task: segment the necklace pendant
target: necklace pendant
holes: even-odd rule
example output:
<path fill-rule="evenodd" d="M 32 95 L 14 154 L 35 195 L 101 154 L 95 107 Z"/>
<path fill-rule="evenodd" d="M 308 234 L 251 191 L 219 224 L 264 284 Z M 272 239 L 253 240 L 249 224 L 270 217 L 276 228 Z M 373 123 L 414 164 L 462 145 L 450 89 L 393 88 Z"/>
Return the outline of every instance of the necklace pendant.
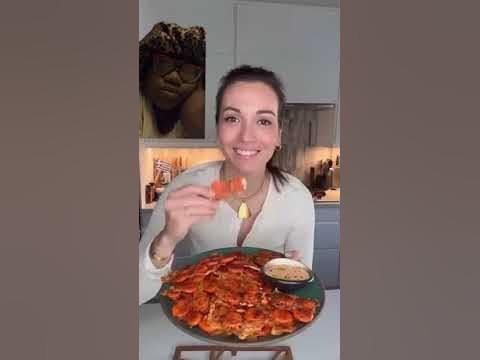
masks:
<path fill-rule="evenodd" d="M 247 219 L 251 216 L 250 211 L 246 203 L 244 202 L 242 202 L 238 210 L 237 215 L 239 219 Z"/>

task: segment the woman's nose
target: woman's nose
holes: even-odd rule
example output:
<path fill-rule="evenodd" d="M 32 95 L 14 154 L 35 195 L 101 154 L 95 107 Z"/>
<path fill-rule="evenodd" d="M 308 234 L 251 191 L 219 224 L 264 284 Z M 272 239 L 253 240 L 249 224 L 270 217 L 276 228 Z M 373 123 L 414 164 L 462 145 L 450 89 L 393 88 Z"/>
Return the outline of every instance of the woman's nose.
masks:
<path fill-rule="evenodd" d="M 255 134 L 255 130 L 253 126 L 246 122 L 245 121 L 242 125 L 240 135 L 240 139 L 245 142 L 247 142 L 254 141 L 256 138 Z"/>

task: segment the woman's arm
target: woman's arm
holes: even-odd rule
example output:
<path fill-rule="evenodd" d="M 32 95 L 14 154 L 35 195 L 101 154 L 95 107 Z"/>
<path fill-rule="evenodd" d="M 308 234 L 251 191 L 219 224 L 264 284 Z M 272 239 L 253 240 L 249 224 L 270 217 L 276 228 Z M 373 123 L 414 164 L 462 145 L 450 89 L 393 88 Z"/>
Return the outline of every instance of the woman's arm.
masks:
<path fill-rule="evenodd" d="M 165 211 L 164 206 L 167 190 L 159 199 L 155 208 L 153 211 L 148 224 L 141 238 L 139 245 L 139 305 L 149 300 L 155 296 L 159 290 L 162 284 L 160 278 L 170 271 L 172 261 L 173 257 L 164 262 L 164 264 L 159 263 L 155 264 L 153 259 L 150 255 L 152 242 L 163 229 L 165 224 Z"/>
<path fill-rule="evenodd" d="M 313 200 L 309 193 L 301 193 L 295 200 L 295 216 L 292 220 L 292 226 L 287 238 L 285 245 L 285 253 L 296 251 L 299 255 L 299 260 L 311 268 L 313 264 L 314 235 L 315 219 L 315 212 Z"/>
<path fill-rule="evenodd" d="M 161 286 L 161 277 L 169 271 L 173 257 L 173 252 L 177 244 L 185 238 L 192 224 L 213 217 L 218 207 L 218 201 L 212 199 L 214 195 L 213 191 L 208 187 L 191 185 L 183 186 L 185 182 L 189 182 L 189 177 L 180 177 L 169 185 L 158 201 L 145 231 L 140 242 L 139 251 L 139 283 L 140 303 L 149 299 L 157 293 Z"/>

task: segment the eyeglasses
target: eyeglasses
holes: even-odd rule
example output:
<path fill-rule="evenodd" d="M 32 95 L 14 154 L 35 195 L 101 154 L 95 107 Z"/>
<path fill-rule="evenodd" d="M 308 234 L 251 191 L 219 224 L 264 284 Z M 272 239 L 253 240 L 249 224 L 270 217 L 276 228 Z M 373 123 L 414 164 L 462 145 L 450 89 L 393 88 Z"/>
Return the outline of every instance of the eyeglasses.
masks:
<path fill-rule="evenodd" d="M 176 70 L 182 81 L 188 83 L 194 83 L 199 80 L 203 73 L 203 68 L 199 66 L 192 64 L 186 62 L 182 60 L 177 60 L 163 54 L 155 53 L 152 58 L 152 72 L 161 76 L 164 76 Z"/>

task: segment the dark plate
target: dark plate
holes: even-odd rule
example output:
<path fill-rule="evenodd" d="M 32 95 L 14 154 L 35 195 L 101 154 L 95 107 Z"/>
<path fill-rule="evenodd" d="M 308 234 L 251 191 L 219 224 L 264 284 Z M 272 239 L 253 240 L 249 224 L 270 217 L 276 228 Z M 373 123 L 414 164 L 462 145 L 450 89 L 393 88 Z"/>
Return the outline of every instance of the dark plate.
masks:
<path fill-rule="evenodd" d="M 316 299 L 320 304 L 312 322 L 305 324 L 298 324 L 296 329 L 293 333 L 274 336 L 269 336 L 261 337 L 257 340 L 241 340 L 234 336 L 209 336 L 197 327 L 190 328 L 186 323 L 178 320 L 172 316 L 171 311 L 173 302 L 165 296 L 160 296 L 160 302 L 163 310 L 170 321 L 178 328 L 182 331 L 198 339 L 211 343 L 219 345 L 232 345 L 240 347 L 244 346 L 261 345 L 268 345 L 289 338 L 298 334 L 310 326 L 317 319 L 319 314 L 323 308 L 325 299 L 325 293 L 324 286 L 316 275 L 313 281 L 306 286 L 290 293 L 301 297 Z M 194 264 L 213 253 L 227 254 L 239 251 L 246 254 L 255 254 L 260 251 L 265 251 L 265 249 L 250 247 L 232 247 L 230 248 L 221 248 L 201 253 L 191 257 L 186 260 L 182 261 L 182 267 Z M 160 291 L 163 292 L 169 288 L 169 284 L 163 284 Z"/>

